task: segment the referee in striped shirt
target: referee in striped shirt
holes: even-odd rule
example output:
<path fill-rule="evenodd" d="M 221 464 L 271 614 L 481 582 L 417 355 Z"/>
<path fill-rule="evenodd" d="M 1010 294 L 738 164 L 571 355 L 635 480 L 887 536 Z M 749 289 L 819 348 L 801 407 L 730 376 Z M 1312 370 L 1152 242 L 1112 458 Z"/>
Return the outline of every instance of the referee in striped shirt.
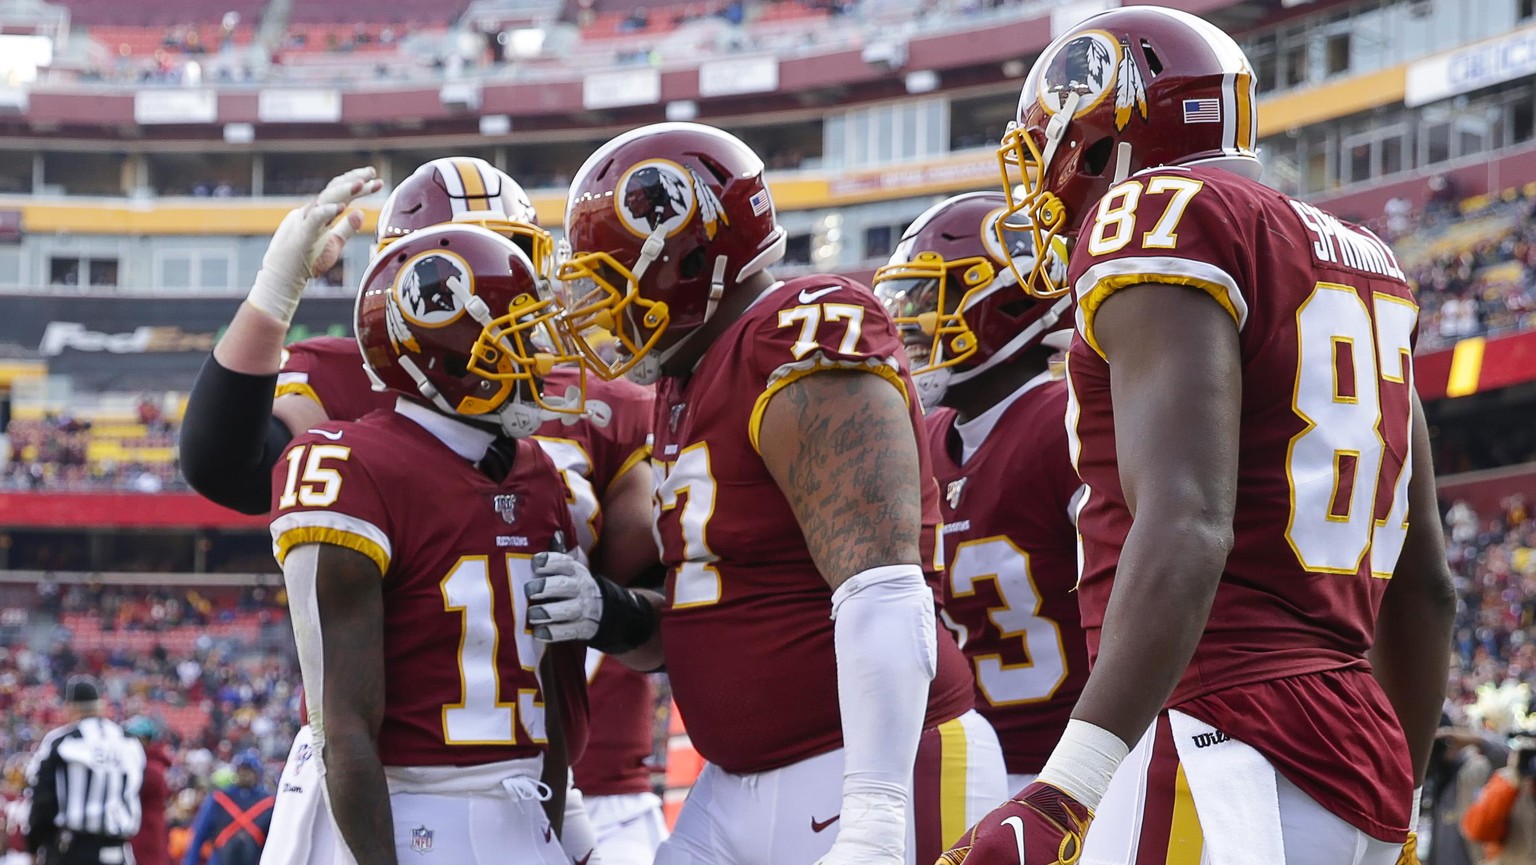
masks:
<path fill-rule="evenodd" d="M 131 865 L 134 861 L 129 841 L 139 828 L 141 815 L 139 794 L 146 757 L 140 743 L 103 714 L 99 685 L 89 676 L 75 676 L 67 681 L 63 695 L 72 721 L 46 734 L 28 767 L 27 778 L 31 805 L 26 844 L 37 865 Z"/>

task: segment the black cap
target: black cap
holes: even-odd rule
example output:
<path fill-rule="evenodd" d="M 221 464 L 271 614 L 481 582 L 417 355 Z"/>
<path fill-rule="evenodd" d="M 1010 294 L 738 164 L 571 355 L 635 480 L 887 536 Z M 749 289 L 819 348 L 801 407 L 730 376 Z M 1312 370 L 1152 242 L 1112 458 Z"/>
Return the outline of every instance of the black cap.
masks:
<path fill-rule="evenodd" d="M 63 696 L 66 703 L 74 704 L 93 703 L 98 702 L 100 698 L 100 689 L 98 683 L 93 677 L 84 675 L 71 676 L 66 682 Z"/>

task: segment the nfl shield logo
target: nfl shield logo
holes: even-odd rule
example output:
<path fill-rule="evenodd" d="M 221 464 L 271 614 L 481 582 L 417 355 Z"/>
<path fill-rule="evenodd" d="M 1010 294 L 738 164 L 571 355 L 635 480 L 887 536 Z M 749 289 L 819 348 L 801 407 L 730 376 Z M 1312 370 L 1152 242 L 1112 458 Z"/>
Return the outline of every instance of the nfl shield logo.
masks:
<path fill-rule="evenodd" d="M 423 825 L 411 830 L 411 849 L 415 852 L 423 854 L 432 850 L 434 832 Z"/>
<path fill-rule="evenodd" d="M 493 507 L 506 523 L 511 524 L 515 523 L 516 515 L 517 496 L 513 494 L 501 494 L 493 496 Z"/>
<path fill-rule="evenodd" d="M 951 509 L 957 508 L 962 492 L 968 478 L 962 477 L 948 484 L 946 491 L 946 499 Z"/>

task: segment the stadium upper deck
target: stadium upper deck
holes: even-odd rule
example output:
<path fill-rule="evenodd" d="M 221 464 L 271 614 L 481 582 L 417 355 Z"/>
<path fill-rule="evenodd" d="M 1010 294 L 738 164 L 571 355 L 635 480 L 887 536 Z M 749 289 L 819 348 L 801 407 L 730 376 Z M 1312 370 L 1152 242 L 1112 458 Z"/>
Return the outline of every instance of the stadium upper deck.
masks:
<path fill-rule="evenodd" d="M 879 259 L 932 196 L 994 185 L 993 141 L 1013 114 L 1019 78 L 1055 30 L 1105 3 L 1052 0 L 741 0 L 482 0 L 444 5 L 420 30 L 444 27 L 474 43 L 461 69 L 424 69 L 424 79 L 221 81 L 205 72 L 199 87 L 148 81 L 81 81 L 67 51 L 33 83 L 13 86 L 10 113 L 0 110 L 0 209 L 0 258 L 0 289 L 48 285 L 235 291 L 254 273 L 262 239 L 292 201 L 340 171 L 366 161 L 394 181 L 428 158 L 456 152 L 487 157 L 532 187 L 542 221 L 554 227 L 562 217 L 564 183 L 586 152 L 622 128 L 666 118 L 695 118 L 729 128 L 765 155 L 791 240 L 790 260 L 799 266 L 860 271 Z M 1426 202 L 1430 175 L 1446 174 L 1449 197 L 1461 199 L 1513 187 L 1536 177 L 1536 53 L 1524 48 L 1536 32 L 1531 0 L 1173 0 L 1240 35 L 1261 75 L 1261 141 L 1272 184 L 1325 200 L 1346 215 L 1378 219 L 1389 199 Z M 182 30 L 232 25 L 229 51 L 192 55 L 184 44 L 169 53 L 213 65 L 224 54 L 243 58 L 242 38 L 282 56 L 294 27 L 321 27 L 331 0 L 244 1 L 239 17 L 169 26 Z M 386 51 L 376 38 L 408 4 L 367 11 L 368 50 L 321 50 L 305 56 L 354 65 L 408 51 L 418 33 L 403 26 Z M 91 41 L 101 0 L 68 0 L 77 15 L 69 44 Z M 145 21 L 173 21 L 181 0 L 151 0 Z M 641 61 L 619 66 L 615 51 L 650 45 Z M 359 247 L 335 280 L 342 285 L 367 254 Z M 704 52 L 689 50 L 698 33 L 715 34 Z M 547 39 L 538 52 L 521 43 L 535 30 Z M 288 57 L 274 75 L 304 66 Z"/>

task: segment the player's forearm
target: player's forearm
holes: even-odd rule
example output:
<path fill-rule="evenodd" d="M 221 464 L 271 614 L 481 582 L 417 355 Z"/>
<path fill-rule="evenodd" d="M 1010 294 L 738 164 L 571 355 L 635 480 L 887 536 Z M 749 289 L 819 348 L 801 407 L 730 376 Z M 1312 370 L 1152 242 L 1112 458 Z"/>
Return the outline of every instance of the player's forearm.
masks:
<path fill-rule="evenodd" d="M 1072 716 L 1107 730 L 1132 746 L 1155 719 L 1179 681 L 1195 651 L 1206 623 L 1232 542 L 1230 523 L 1193 517 L 1160 521 L 1145 512 L 1134 522 L 1121 556 L 1114 587 L 1104 618 L 1098 657 Z"/>
<path fill-rule="evenodd" d="M 1438 595 L 1419 594 L 1409 597 L 1399 596 L 1395 603 L 1383 602 L 1376 629 L 1376 641 L 1371 653 L 1374 675 L 1391 703 L 1408 742 L 1416 782 L 1422 785 L 1441 715 L 1448 672 L 1455 603 L 1454 595 L 1448 592 Z"/>
<path fill-rule="evenodd" d="M 222 366 L 231 371 L 251 375 L 275 375 L 281 366 L 281 355 L 288 329 L 285 323 L 247 303 L 242 303 L 224 334 L 215 347 L 213 354 Z"/>
<path fill-rule="evenodd" d="M 1380 606 L 1371 658 L 1377 680 L 1390 700 L 1409 745 L 1416 781 L 1422 785 L 1439 722 L 1448 670 L 1456 597 L 1444 550 L 1444 539 L 1439 520 L 1428 428 L 1419 399 L 1414 396 L 1408 522 L 1402 549 Z"/>
<path fill-rule="evenodd" d="M 393 836 L 392 812 L 384 770 L 377 754 L 376 745 L 359 720 L 353 723 L 331 717 L 323 752 L 325 763 L 327 790 L 336 825 L 356 862 L 393 865 L 397 862 Z"/>

